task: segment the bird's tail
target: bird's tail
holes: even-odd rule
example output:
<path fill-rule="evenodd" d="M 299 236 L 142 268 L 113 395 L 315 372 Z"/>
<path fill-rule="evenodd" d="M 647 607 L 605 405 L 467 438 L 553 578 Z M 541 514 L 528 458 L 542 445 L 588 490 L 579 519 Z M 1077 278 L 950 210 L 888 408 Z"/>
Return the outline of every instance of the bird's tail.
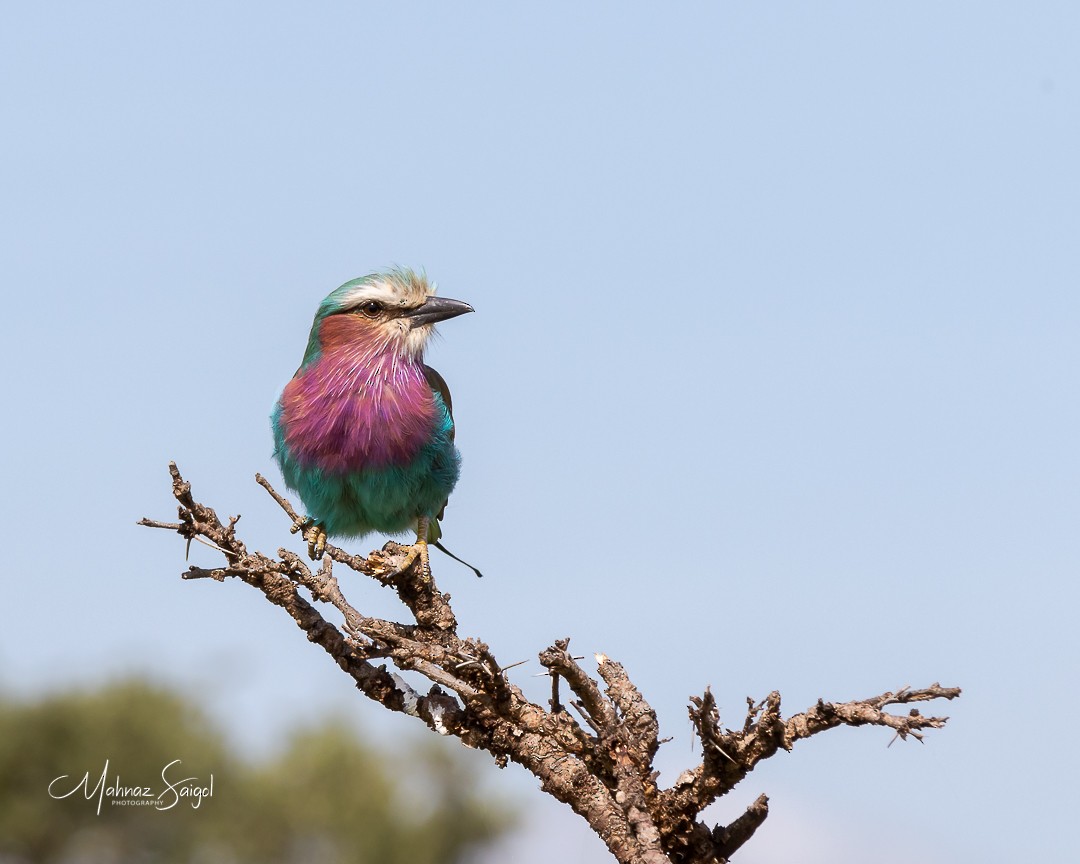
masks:
<path fill-rule="evenodd" d="M 477 577 L 482 578 L 483 574 L 475 567 L 452 553 L 439 540 L 435 540 L 431 544 L 450 557 L 454 560 L 462 564 L 470 569 L 475 573 Z"/>

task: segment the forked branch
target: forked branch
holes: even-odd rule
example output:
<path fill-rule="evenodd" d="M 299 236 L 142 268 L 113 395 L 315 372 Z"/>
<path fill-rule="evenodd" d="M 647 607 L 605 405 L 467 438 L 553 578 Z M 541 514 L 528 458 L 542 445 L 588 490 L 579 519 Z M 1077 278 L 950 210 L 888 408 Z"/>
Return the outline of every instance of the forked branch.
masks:
<path fill-rule="evenodd" d="M 751 837 L 768 815 L 768 799 L 762 794 L 731 825 L 709 827 L 700 820 L 701 810 L 729 791 L 761 761 L 805 738 L 838 726 L 878 725 L 894 730 L 894 737 L 922 740 L 924 730 L 943 727 L 947 717 L 926 717 L 913 708 L 907 715 L 889 714 L 886 707 L 960 696 L 960 690 L 935 684 L 923 689 L 904 688 L 867 699 L 843 703 L 819 701 L 808 710 L 783 719 L 776 691 L 759 703 L 751 701 L 741 730 L 723 729 L 712 692 L 691 699 L 690 718 L 702 745 L 702 763 L 682 773 L 670 788 L 660 788 L 653 762 L 661 742 L 656 714 L 619 663 L 597 654 L 599 681 L 588 674 L 569 650 L 569 639 L 558 640 L 538 656 L 552 678 L 552 699 L 547 709 L 528 700 L 484 641 L 461 637 L 449 599 L 414 563 L 405 567 L 407 548 L 391 542 L 366 557 L 351 555 L 330 544 L 317 569 L 289 550 L 279 549 L 275 557 L 249 551 L 236 532 L 238 516 L 223 523 L 213 509 L 196 501 L 176 466 L 170 462 L 174 498 L 179 502 L 179 523 L 142 519 L 141 525 L 175 531 L 190 542 L 202 542 L 220 552 L 225 560 L 216 568 L 189 567 L 182 578 L 240 579 L 286 611 L 312 642 L 322 647 L 365 695 L 389 709 L 418 717 L 431 729 L 491 754 L 500 767 L 515 761 L 540 779 L 542 788 L 585 818 L 619 862 L 706 864 L 725 861 Z M 346 598 L 332 569 L 336 563 L 394 590 L 412 620 L 401 623 L 362 614 Z M 312 529 L 262 476 L 256 478 L 286 513 L 293 531 L 307 536 Z M 431 681 L 427 693 L 420 693 L 381 661 Z M 565 681 L 584 725 L 560 703 L 558 681 Z"/>

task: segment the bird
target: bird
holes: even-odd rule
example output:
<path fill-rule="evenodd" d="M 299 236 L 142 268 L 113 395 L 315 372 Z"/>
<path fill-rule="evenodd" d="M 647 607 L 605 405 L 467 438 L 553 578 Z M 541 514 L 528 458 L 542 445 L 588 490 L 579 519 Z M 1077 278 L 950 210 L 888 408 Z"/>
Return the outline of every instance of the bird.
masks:
<path fill-rule="evenodd" d="M 451 394 L 444 378 L 423 360 L 435 323 L 475 311 L 467 302 L 436 296 L 436 284 L 410 269 L 397 268 L 347 281 L 323 299 L 315 315 L 301 364 L 282 392 L 271 413 L 275 459 L 289 488 L 297 493 L 305 506 L 309 557 L 322 558 L 328 537 L 358 538 L 374 532 L 393 535 L 413 530 L 417 535 L 400 568 L 405 570 L 419 557 L 422 572 L 430 579 L 429 542 L 460 561 L 441 545 L 441 522 L 449 496 L 459 479 L 461 456 L 456 446 Z"/>

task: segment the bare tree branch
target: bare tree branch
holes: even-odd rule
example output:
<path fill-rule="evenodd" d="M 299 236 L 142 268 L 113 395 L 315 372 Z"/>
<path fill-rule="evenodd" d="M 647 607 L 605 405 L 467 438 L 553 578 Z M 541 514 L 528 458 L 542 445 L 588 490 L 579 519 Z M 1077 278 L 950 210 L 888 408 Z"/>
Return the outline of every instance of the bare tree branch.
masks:
<path fill-rule="evenodd" d="M 747 811 L 726 827 L 717 826 L 712 832 L 718 858 L 727 859 L 747 841 L 764 821 L 768 814 L 768 797 L 762 793 L 747 809 Z"/>
<path fill-rule="evenodd" d="M 923 740 L 923 731 L 942 727 L 948 718 L 923 716 L 913 707 L 905 716 L 886 712 L 888 706 L 959 697 L 961 690 L 936 684 L 844 703 L 819 701 L 808 710 L 783 719 L 779 692 L 756 704 L 751 698 L 741 730 L 723 729 L 711 690 L 691 699 L 689 715 L 702 747 L 702 763 L 682 773 L 670 788 L 660 789 L 653 762 L 660 744 L 657 716 L 621 665 L 601 654 L 596 657 L 600 683 L 585 671 L 569 651 L 569 638 L 559 640 L 539 654 L 540 663 L 552 677 L 552 695 L 548 709 L 527 700 L 484 641 L 461 637 L 449 599 L 414 563 L 405 567 L 407 548 L 391 542 L 366 557 L 351 555 L 331 544 L 317 569 L 289 550 L 279 548 L 276 558 L 248 550 L 235 531 L 239 516 L 222 523 L 213 509 L 194 500 L 190 485 L 170 462 L 174 498 L 179 502 L 179 522 L 144 519 L 138 524 L 171 531 L 220 551 L 225 560 L 218 568 L 189 567 L 182 578 L 237 579 L 259 590 L 270 602 L 284 609 L 312 642 L 322 647 L 365 695 L 389 709 L 418 717 L 436 733 L 458 737 L 466 746 L 489 752 L 501 768 L 513 760 L 539 778 L 542 788 L 585 818 L 621 864 L 712 864 L 724 862 L 750 838 L 768 816 L 768 798 L 762 794 L 732 824 L 710 828 L 699 819 L 702 810 L 741 781 L 760 762 L 797 741 L 838 726 L 879 725 L 893 730 L 897 738 Z M 362 614 L 348 602 L 332 569 L 336 563 L 394 590 L 413 620 L 400 623 Z M 289 517 L 292 531 L 308 537 L 313 528 L 258 474 L 256 478 Z M 416 672 L 433 683 L 426 695 L 418 692 L 398 674 L 374 660 L 387 660 L 399 670 Z M 560 703 L 558 681 L 566 681 L 585 727 Z M 343 623 L 335 624 L 319 610 L 328 606 Z"/>

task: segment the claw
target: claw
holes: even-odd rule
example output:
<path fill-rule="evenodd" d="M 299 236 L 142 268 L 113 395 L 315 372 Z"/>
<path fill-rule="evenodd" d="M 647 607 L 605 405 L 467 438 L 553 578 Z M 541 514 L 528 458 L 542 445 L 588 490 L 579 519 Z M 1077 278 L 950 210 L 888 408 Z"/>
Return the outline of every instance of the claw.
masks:
<path fill-rule="evenodd" d="M 432 578 L 429 557 L 428 541 L 429 525 L 429 517 L 419 517 L 416 531 L 417 535 L 415 543 L 411 546 L 400 570 L 404 571 L 411 566 L 419 557 L 421 576 L 423 580 L 430 582 Z"/>
<path fill-rule="evenodd" d="M 429 559 L 429 555 L 428 544 L 426 540 L 418 539 L 416 543 L 409 548 L 404 561 L 399 571 L 407 570 L 419 557 L 421 574 L 422 578 L 426 581 L 430 581 L 432 577 Z"/>
<path fill-rule="evenodd" d="M 313 560 L 318 560 L 323 557 L 327 540 L 327 534 L 325 528 L 310 517 L 306 517 L 294 526 L 294 530 L 302 530 L 302 535 L 307 542 L 309 557 Z"/>

